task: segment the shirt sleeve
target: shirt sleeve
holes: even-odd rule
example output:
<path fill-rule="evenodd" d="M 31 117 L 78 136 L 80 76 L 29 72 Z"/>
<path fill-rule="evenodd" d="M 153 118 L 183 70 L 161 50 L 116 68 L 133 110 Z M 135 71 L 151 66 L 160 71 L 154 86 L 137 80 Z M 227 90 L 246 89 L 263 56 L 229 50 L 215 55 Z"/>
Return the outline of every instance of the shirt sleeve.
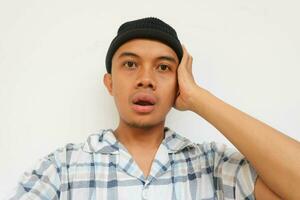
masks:
<path fill-rule="evenodd" d="M 36 163 L 32 169 L 28 170 L 21 176 L 18 184 L 9 198 L 11 200 L 25 200 L 48 199 L 59 199 L 60 193 L 60 169 L 55 161 L 55 157 L 54 153 L 53 153 L 41 159 Z"/>
<path fill-rule="evenodd" d="M 233 148 L 228 147 L 223 144 L 218 144 L 214 142 L 210 143 L 207 143 L 203 146 L 208 156 L 208 159 L 212 168 L 213 174 L 213 183 L 216 190 L 216 193 L 219 198 L 228 200 L 237 199 L 245 199 L 250 200 L 255 199 L 254 194 L 254 188 L 255 182 L 257 178 L 257 174 L 255 170 L 250 163 L 240 152 Z"/>

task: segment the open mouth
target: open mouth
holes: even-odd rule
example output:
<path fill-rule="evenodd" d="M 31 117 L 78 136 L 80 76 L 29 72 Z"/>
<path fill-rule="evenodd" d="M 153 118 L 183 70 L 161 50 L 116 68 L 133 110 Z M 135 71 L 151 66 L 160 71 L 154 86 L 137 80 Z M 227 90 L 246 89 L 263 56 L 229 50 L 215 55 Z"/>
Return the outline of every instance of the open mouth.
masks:
<path fill-rule="evenodd" d="M 137 100 L 139 101 L 133 103 L 136 105 L 145 106 L 150 106 L 155 104 L 149 101 L 143 100 Z"/>
<path fill-rule="evenodd" d="M 132 107 L 134 111 L 138 112 L 139 113 L 148 113 L 153 111 L 156 103 L 156 99 L 153 95 L 141 93 L 139 93 L 135 95 L 132 101 L 133 105 Z"/>

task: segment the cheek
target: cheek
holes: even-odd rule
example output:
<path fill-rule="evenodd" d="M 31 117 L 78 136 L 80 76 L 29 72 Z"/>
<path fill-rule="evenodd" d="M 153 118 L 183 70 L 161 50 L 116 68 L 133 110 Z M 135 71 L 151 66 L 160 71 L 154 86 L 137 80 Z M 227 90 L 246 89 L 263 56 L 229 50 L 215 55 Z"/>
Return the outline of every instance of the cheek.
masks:
<path fill-rule="evenodd" d="M 163 82 L 165 83 L 161 86 L 163 87 L 161 93 L 162 91 L 162 97 L 164 105 L 165 104 L 173 104 L 174 101 L 177 93 L 177 79 L 175 78 L 171 78 L 173 79 L 169 79 L 167 82 Z"/>
<path fill-rule="evenodd" d="M 116 76 L 114 80 L 113 78 L 112 93 L 112 94 L 115 100 L 115 103 L 119 106 L 117 107 L 122 108 L 122 105 L 124 105 L 128 103 L 128 100 L 130 88 L 130 84 L 128 80 L 117 79 L 119 78 L 117 77 Z"/>
<path fill-rule="evenodd" d="M 178 83 L 177 80 L 177 74 L 174 75 L 174 77 L 173 75 L 171 79 L 169 79 L 169 85 L 170 91 L 175 91 L 177 88 Z"/>
<path fill-rule="evenodd" d="M 114 96 L 118 96 L 124 92 L 126 87 L 127 87 L 128 83 L 128 79 L 126 82 L 123 77 L 117 76 L 117 73 L 114 77 L 113 75 L 112 84 L 112 92 Z"/>

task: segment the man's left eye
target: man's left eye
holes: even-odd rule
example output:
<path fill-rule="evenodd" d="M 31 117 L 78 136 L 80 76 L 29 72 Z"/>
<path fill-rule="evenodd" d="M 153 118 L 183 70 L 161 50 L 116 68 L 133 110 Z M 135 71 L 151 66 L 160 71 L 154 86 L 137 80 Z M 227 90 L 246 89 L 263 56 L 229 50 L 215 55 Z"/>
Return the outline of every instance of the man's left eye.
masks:
<path fill-rule="evenodd" d="M 163 65 L 159 65 L 159 70 L 161 71 L 165 71 L 169 70 L 169 69 L 168 65 L 161 64 Z"/>

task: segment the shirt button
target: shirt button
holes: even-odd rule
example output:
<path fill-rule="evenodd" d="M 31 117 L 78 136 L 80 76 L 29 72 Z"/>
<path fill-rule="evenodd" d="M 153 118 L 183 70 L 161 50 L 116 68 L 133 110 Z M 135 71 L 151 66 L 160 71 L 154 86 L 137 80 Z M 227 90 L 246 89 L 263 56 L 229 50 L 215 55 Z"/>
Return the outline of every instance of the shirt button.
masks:
<path fill-rule="evenodd" d="M 143 200 L 144 199 L 148 199 L 149 195 L 148 194 L 148 189 L 147 188 L 143 188 L 142 193 Z"/>

